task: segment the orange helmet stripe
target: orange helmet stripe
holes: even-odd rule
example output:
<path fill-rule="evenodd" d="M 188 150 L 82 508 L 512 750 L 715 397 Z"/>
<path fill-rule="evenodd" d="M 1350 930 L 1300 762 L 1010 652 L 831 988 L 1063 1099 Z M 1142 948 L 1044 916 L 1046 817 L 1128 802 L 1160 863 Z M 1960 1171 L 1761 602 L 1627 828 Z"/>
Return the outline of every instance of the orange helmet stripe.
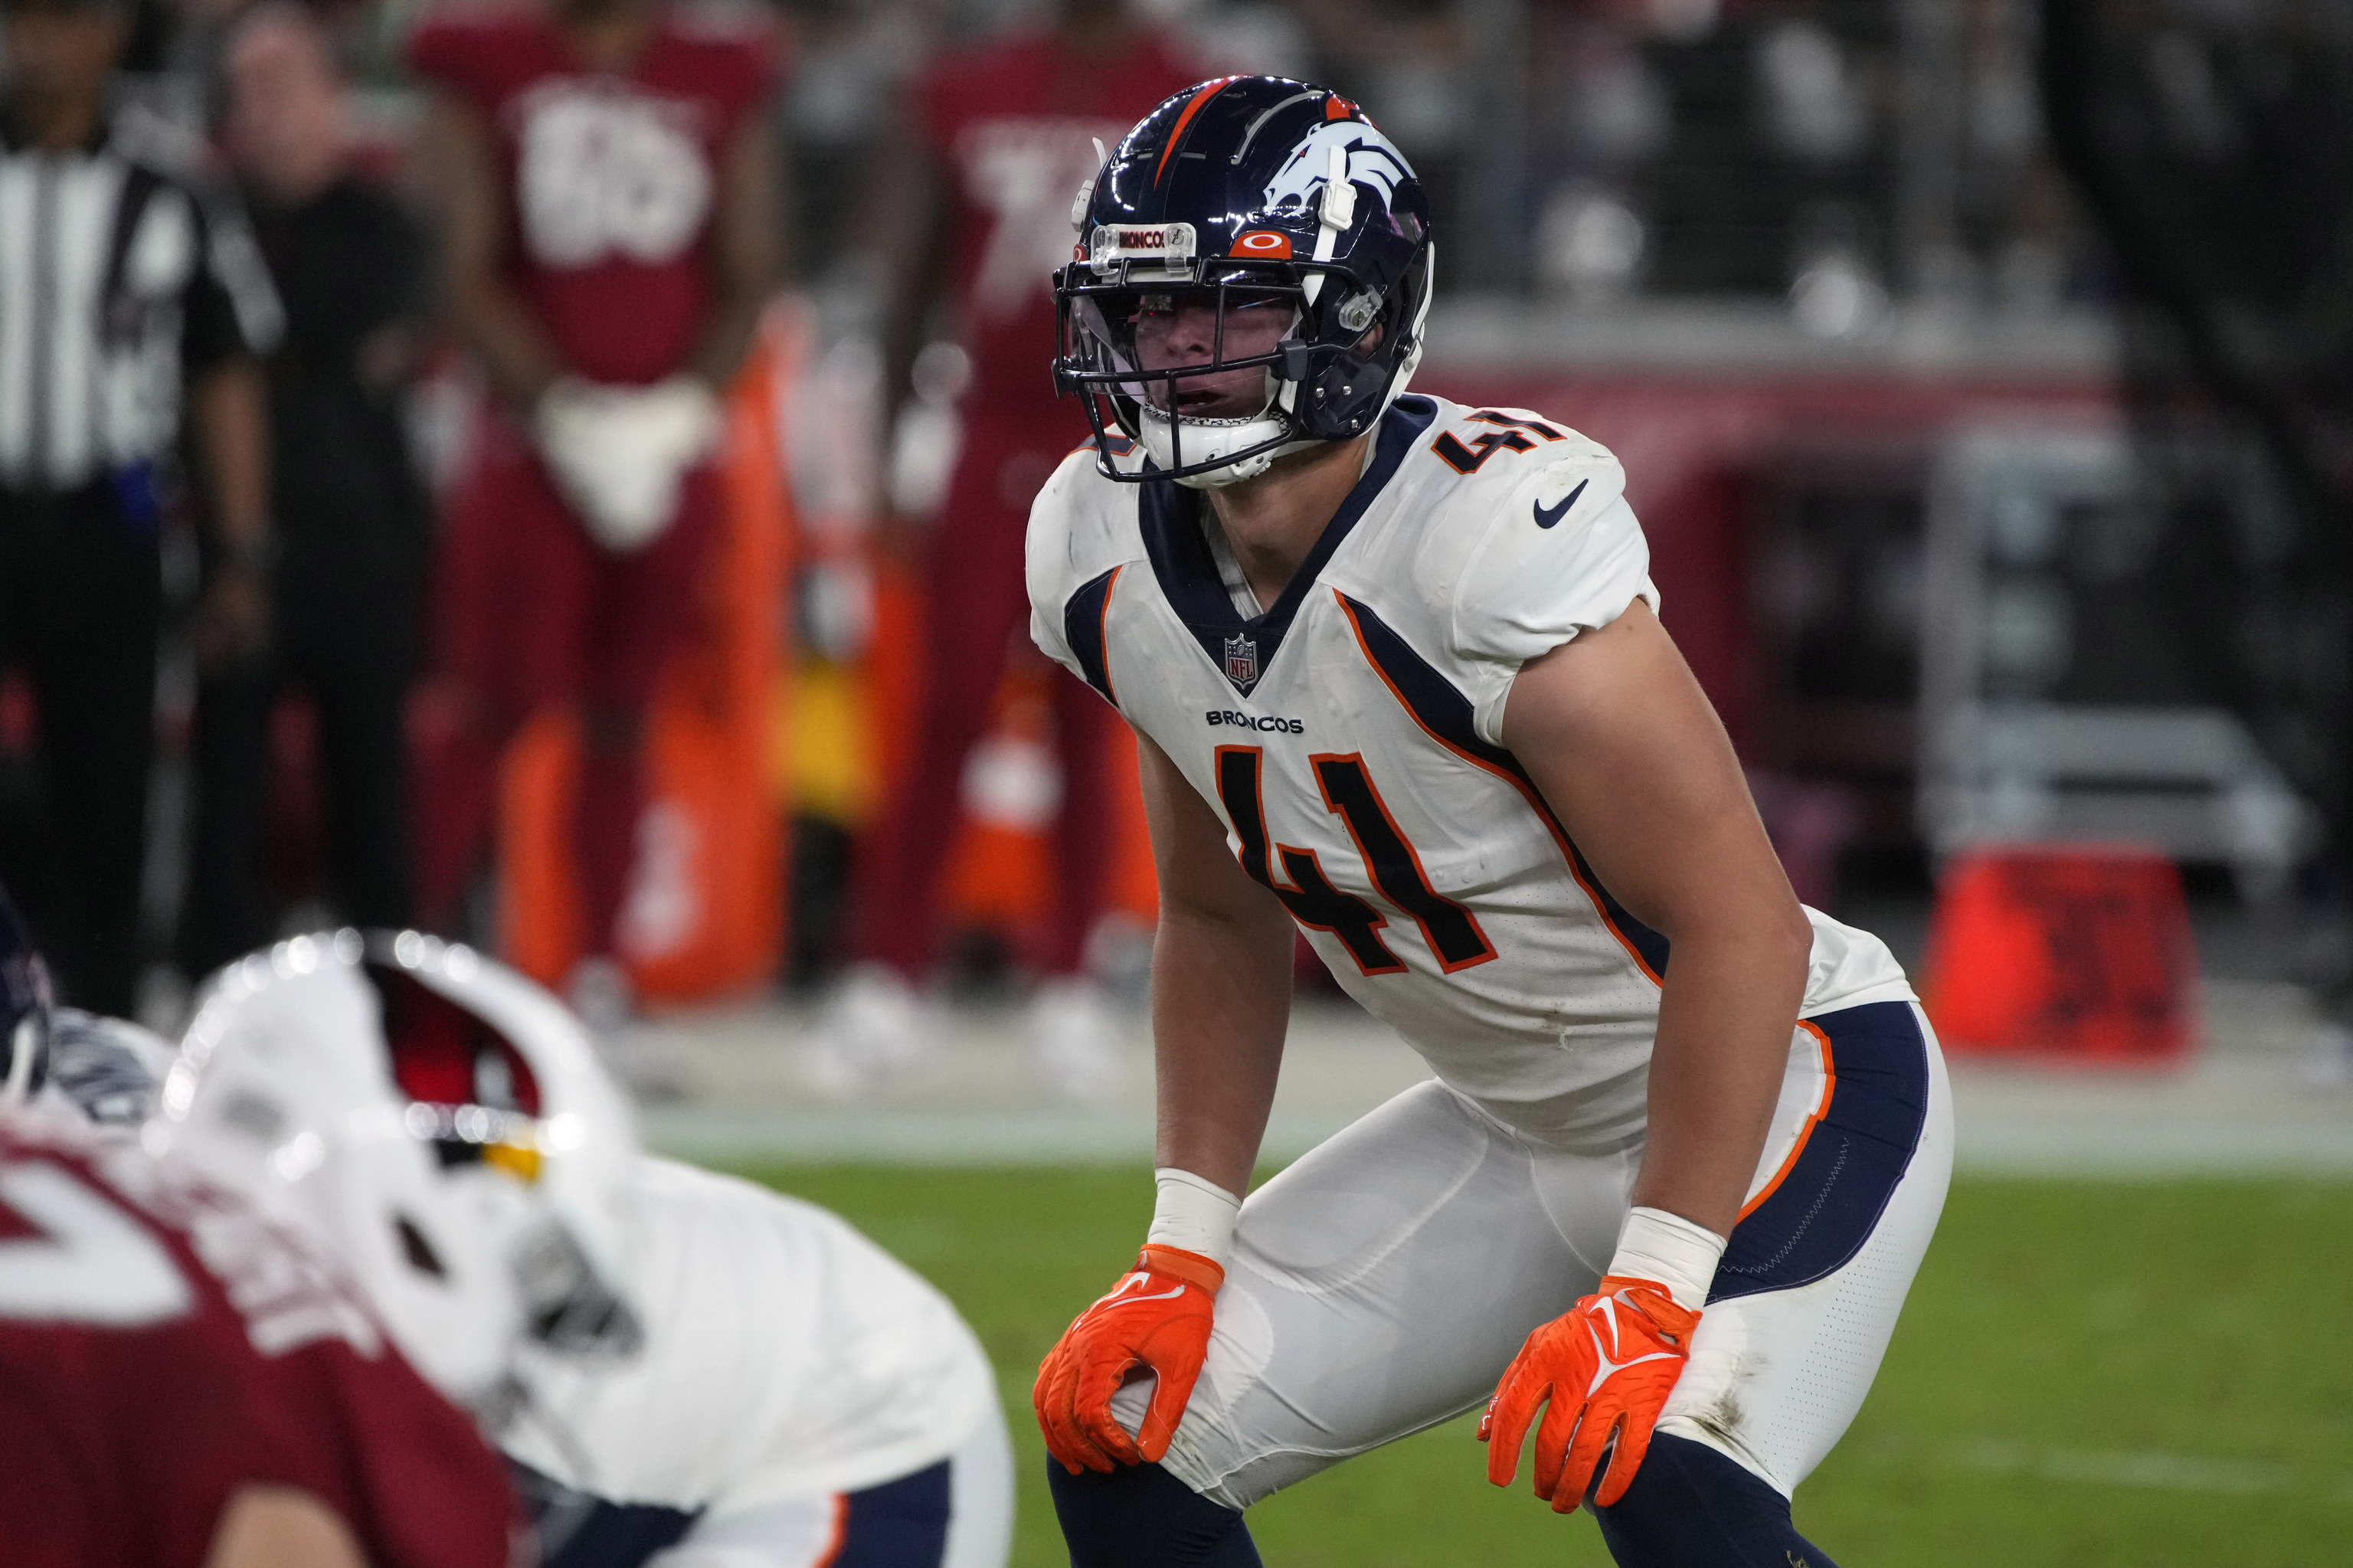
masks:
<path fill-rule="evenodd" d="M 1241 79 L 1238 76 L 1231 75 L 1202 84 L 1181 111 L 1170 132 L 1161 159 L 1155 168 L 1155 187 L 1165 173 L 1165 168 L 1190 119 L 1205 102 L 1225 86 Z"/>

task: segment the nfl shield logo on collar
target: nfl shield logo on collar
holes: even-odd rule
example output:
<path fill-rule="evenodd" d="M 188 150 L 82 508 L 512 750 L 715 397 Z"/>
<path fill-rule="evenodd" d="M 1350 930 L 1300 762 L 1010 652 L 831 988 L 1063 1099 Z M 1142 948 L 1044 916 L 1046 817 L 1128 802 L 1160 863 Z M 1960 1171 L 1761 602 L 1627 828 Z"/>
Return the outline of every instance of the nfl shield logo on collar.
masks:
<path fill-rule="evenodd" d="M 1231 683 L 1245 693 L 1255 684 L 1260 673 L 1257 652 L 1254 640 L 1246 635 L 1237 635 L 1224 640 L 1224 658 L 1225 673 Z"/>

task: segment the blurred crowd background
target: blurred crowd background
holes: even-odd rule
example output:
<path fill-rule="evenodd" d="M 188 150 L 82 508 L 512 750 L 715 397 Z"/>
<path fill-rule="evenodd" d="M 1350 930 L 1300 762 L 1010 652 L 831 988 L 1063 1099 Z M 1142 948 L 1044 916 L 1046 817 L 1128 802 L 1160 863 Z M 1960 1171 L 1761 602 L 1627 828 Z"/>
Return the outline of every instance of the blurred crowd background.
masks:
<path fill-rule="evenodd" d="M 907 215 L 925 180 L 915 102 L 1024 29 L 1143 28 L 1194 79 L 1244 69 L 1304 76 L 1354 95 L 1412 158 L 1436 201 L 1439 300 L 1419 388 L 1567 420 L 1617 450 L 1651 538 L 1668 623 L 1725 718 L 1801 896 L 1832 912 L 1925 911 L 1945 857 L 1990 841 L 2131 842 L 2182 866 L 2195 898 L 2245 913 L 2266 960 L 2348 1021 L 2348 510 L 2353 495 L 2353 9 L 2313 0 L 1136 0 L 1115 20 L 1113 0 L 752 0 L 695 14 L 770 50 L 774 292 L 726 399 L 725 512 L 699 610 L 644 680 L 646 786 L 610 948 L 645 1007 L 814 985 L 875 956 L 968 989 L 1081 969 L 1113 989 L 1134 981 L 1154 906 L 1128 750 L 1076 736 L 1069 678 L 1018 649 L 937 668 L 976 466 L 1046 390 L 1051 336 L 1039 327 L 1024 369 L 976 339 L 971 230 Z M 283 929 L 339 918 L 452 927 L 579 995 L 583 892 L 567 822 L 585 754 L 578 713 L 529 713 L 505 743 L 488 842 L 442 908 L 412 785 L 453 722 L 436 617 L 447 506 L 497 392 L 455 330 L 425 86 L 406 67 L 418 4 L 129 0 L 104 133 L 181 171 L 270 283 L 235 306 L 289 318 L 258 362 L 274 452 L 265 549 L 221 489 L 219 355 L 191 361 L 182 484 L 159 479 L 153 743 L 92 758 L 24 629 L 68 594 L 21 553 L 1 566 L 0 864 L 85 1001 L 170 1025 L 208 966 Z M 113 927 L 79 893 L 123 837 L 67 832 L 101 775 L 140 792 L 136 911 Z M 1073 182 L 1006 164 L 999 187 L 962 200 L 1048 214 L 1039 289 Z M 998 508 L 1025 506 L 1045 467 L 1007 461 L 985 471 Z M 0 341 L 0 436 L 37 395 Z M 47 209 L 0 205 L 0 263 Z M 93 0 L 6 0 L 12 30 Z M 940 730 L 943 681 L 970 715 L 971 744 Z M 876 876 L 938 907 L 871 909 Z"/>

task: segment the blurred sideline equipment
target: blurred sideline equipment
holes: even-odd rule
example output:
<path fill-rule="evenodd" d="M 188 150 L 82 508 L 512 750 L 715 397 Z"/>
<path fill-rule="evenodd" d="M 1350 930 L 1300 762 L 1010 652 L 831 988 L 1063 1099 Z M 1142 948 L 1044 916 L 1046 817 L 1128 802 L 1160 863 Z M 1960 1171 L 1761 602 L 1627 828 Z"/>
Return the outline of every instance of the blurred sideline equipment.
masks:
<path fill-rule="evenodd" d="M 1931 481 L 1921 646 L 1919 828 L 1936 852 L 1947 855 L 1989 840 L 2137 843 L 2178 860 L 2228 865 L 2251 894 L 2278 889 L 2318 839 L 2316 813 L 2291 790 L 2241 718 L 2217 700 L 2228 683 L 2184 655 L 2179 619 L 2168 606 L 2167 574 L 2175 569 L 2163 521 L 2136 474 L 2123 434 L 2105 421 L 2069 427 L 2050 422 L 1964 427 L 1947 440 Z"/>
<path fill-rule="evenodd" d="M 2178 871 L 2170 858 L 2133 846 L 2045 843 L 1978 845 L 1949 859 L 1941 870 L 1927 948 L 1925 1003 L 1949 1051 L 2052 1054 L 2115 1065 L 2174 1065 L 2185 1059 L 2198 1038 L 2198 961 Z"/>
<path fill-rule="evenodd" d="M 1158 1378 L 1198 1376 L 1157 1469 L 1062 1442 L 1075 1429 L 1141 1431 L 1147 1389 L 1047 1379 L 1037 1394 L 1064 1533 L 1081 1566 L 1255 1561 L 1240 1512 L 1276 1489 L 1477 1404 L 1515 1376 L 1549 1390 L 1535 1469 L 1559 1487 L 1579 1416 L 1622 1413 L 1657 1428 L 1629 1490 L 1598 1512 L 1613 1556 L 1651 1568 L 1815 1557 L 1790 1520 L 1788 1497 L 1835 1446 L 1861 1406 L 1941 1210 L 1952 1157 L 1951 1106 L 1934 1038 L 1884 944 L 1796 904 L 1756 820 L 1729 746 L 1656 618 L 1649 551 L 1611 453 L 1534 413 L 1408 394 L 1429 276 L 1427 198 L 1398 148 L 1346 98 L 1293 79 L 1211 80 L 1167 101 L 1124 137 L 1078 200 L 1082 229 L 1056 284 L 1065 323 L 1057 381 L 1111 406 L 1033 506 L 1028 556 L 1034 636 L 1137 729 L 1169 910 L 1156 939 L 1155 1010 L 1163 1149 L 1172 1150 L 1146 1245 L 1175 1246 L 1222 1269 L 1206 1353 L 1155 1347 Z M 1436 1074 L 1325 1142 L 1239 1203 L 1274 1090 L 1295 924 L 1348 992 L 1412 1044 Z M 1608 1278 L 1666 1297 L 1656 1329 L 1693 1317 L 1681 1376 L 1616 1388 L 1570 1382 L 1543 1330 Z M 1762 1122 L 1750 1170 L 1709 1171 L 1690 1151 L 1747 1117 Z M 1587 826 L 1677 946 L 1613 897 L 1570 832 Z M 1303 440 L 1289 493 L 1244 489 L 1254 460 Z M 1530 1400 L 1500 1406 L 1490 1436 L 1510 1452 Z M 1637 1201 L 1641 1181 L 1713 1223 Z M 1754 1074 L 1710 1075 L 1736 1045 Z M 1673 826 L 1646 832 L 1633 790 Z M 1083 1318 L 1064 1345 L 1088 1358 Z"/>
<path fill-rule="evenodd" d="M 0 1507 L 11 1568 L 239 1568 L 299 1560 L 316 1568 L 357 1568 L 363 1563 L 433 1568 L 510 1568 L 519 1521 L 504 1468 L 471 1425 L 403 1361 L 324 1253 L 275 1225 L 239 1194 L 61 1111 L 0 1109 Z"/>
<path fill-rule="evenodd" d="M 224 971 L 192 1027 L 152 1140 L 184 1148 L 265 1192 L 343 1254 L 410 1357 L 483 1414 L 515 1467 L 550 1568 L 642 1563 L 659 1553 L 661 1568 L 811 1568 L 842 1560 L 919 1568 L 1001 1568 L 1011 1521 L 1009 1459 L 991 1373 L 977 1342 L 939 1293 L 831 1214 L 749 1184 L 641 1155 L 625 1100 L 597 1066 L 582 1027 L 553 996 L 508 967 L 422 935 L 340 931 L 283 942 Z"/>
<path fill-rule="evenodd" d="M 2333 11 L 2048 4 L 2042 9 L 2042 104 L 2053 147 L 2105 235 L 2122 286 L 2126 398 L 2134 414 L 2137 470 L 2166 527 L 2166 555 L 2177 567 L 2163 601 L 2175 638 L 2316 814 L 2329 861 L 2313 868 L 2331 904 L 2310 975 L 2324 1018 L 2321 1045 L 2341 1075 L 2353 1012 L 2353 945 L 2344 925 L 2353 888 L 2353 669 L 2346 630 L 2353 616 L 2353 469 L 2343 459 L 2353 390 L 2341 371 L 2353 338 L 2346 291 L 2353 276 L 2353 186 L 2344 177 L 2350 39 Z"/>

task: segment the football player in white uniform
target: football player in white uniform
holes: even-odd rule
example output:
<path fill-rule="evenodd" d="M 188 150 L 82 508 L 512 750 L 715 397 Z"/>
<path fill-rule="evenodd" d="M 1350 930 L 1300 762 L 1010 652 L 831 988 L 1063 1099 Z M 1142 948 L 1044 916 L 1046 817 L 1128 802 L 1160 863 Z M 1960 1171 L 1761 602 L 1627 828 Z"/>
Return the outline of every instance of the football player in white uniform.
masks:
<path fill-rule="evenodd" d="M 1940 1211 L 1951 1164 L 1950 1102 L 1936 1048 L 1901 970 L 1880 942 L 1798 905 L 1764 832 L 1722 728 L 1657 618 L 1645 545 L 1609 452 L 1542 415 L 1401 395 L 1419 353 L 1432 264 L 1425 201 L 1402 154 L 1352 102 L 1298 81 L 1248 77 L 1208 83 L 1166 102 L 1118 144 L 1076 207 L 1077 258 L 1059 274 L 1061 386 L 1084 399 L 1097 440 L 1065 461 L 1034 506 L 1027 551 L 1036 641 L 1116 706 L 1136 731 L 1162 895 L 1152 987 L 1159 1092 L 1159 1206 L 1134 1268 L 1065 1331 L 1036 1383 L 1058 1510 L 1078 1567 L 1256 1563 L 1240 1510 L 1331 1464 L 1482 1404 L 1489 1479 L 1508 1485 L 1532 1426 L 1535 1489 L 1558 1511 L 1589 1506 L 1620 1563 L 1670 1568 L 1831 1562 L 1794 1530 L 1788 1499 L 1859 1409 Z M 1282 1052 L 1294 922 L 1355 997 L 1416 1046 L 1435 1072 L 1242 1200 Z"/>
<path fill-rule="evenodd" d="M 831 1213 L 765 1189 L 639 1153 L 626 1100 L 599 1067 L 578 1022 L 551 995 L 504 966 L 415 932 L 363 936 L 349 930 L 288 941 L 224 969 L 194 1019 L 143 1138 L 155 1150 L 178 1150 L 321 1237 L 345 1261 L 409 1360 L 449 1394 L 484 1414 L 534 1516 L 546 1568 L 1002 1568 L 1010 1542 L 1012 1471 L 994 1378 L 976 1340 L 940 1293 Z"/>

